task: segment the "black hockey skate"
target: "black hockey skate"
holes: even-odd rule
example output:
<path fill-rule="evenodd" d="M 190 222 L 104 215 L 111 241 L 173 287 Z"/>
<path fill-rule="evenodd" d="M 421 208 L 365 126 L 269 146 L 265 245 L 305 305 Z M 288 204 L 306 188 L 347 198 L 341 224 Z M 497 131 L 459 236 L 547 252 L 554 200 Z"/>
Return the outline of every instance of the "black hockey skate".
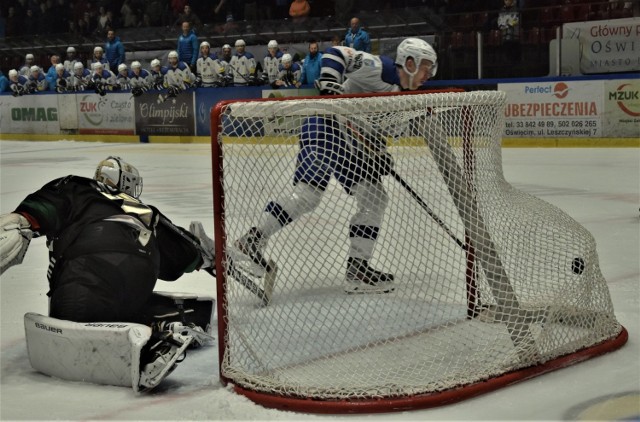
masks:
<path fill-rule="evenodd" d="M 345 280 L 345 292 L 352 294 L 379 293 L 389 293 L 395 290 L 392 284 L 394 278 L 393 274 L 381 272 L 372 268 L 367 260 L 357 258 L 349 257 L 347 264 L 347 268 Z"/>
<path fill-rule="evenodd" d="M 247 233 L 235 242 L 236 248 L 243 254 L 247 256 L 257 265 L 267 272 L 271 272 L 272 269 L 269 262 L 265 259 L 262 251 L 264 248 L 266 243 L 260 231 L 256 227 L 252 227 Z"/>

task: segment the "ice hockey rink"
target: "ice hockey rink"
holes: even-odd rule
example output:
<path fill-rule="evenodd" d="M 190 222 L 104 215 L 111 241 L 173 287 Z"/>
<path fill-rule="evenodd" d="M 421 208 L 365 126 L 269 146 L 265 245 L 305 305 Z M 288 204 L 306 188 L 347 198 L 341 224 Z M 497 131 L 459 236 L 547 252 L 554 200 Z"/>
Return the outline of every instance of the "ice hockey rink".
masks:
<path fill-rule="evenodd" d="M 148 394 L 134 394 L 133 389 L 69 382 L 48 377 L 32 369 L 27 356 L 23 320 L 25 312 L 47 313 L 47 253 L 44 238 L 34 239 L 22 265 L 9 269 L 0 280 L 1 315 L 0 324 L 0 420 L 390 420 L 640 420 L 640 150 L 636 148 L 506 148 L 502 150 L 505 179 L 517 188 L 558 206 L 586 227 L 595 237 L 602 271 L 609 285 L 617 319 L 629 332 L 628 343 L 615 352 L 459 403 L 431 409 L 406 412 L 353 416 L 315 415 L 264 409 L 220 384 L 217 367 L 218 357 L 216 346 L 188 352 L 187 359 L 157 388 Z M 74 142 L 61 140 L 53 142 L 0 141 L 0 213 L 11 212 L 25 196 L 55 178 L 71 174 L 91 177 L 97 163 L 109 155 L 119 155 L 138 167 L 144 179 L 143 201 L 157 207 L 177 224 L 187 226 L 191 220 L 201 220 L 209 232 L 213 232 L 210 147 L 205 144 L 130 144 Z M 155 289 L 215 295 L 215 280 L 205 272 L 186 275 L 174 283 L 159 281 Z"/>

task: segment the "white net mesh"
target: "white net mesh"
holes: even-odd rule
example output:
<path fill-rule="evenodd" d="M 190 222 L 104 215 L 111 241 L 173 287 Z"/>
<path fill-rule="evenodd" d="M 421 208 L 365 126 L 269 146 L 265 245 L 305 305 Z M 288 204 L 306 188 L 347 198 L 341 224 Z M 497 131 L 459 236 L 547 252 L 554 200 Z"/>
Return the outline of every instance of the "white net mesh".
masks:
<path fill-rule="evenodd" d="M 229 103 L 221 109 L 216 140 L 222 148 L 223 192 L 225 245 L 234 265 L 226 267 L 225 344 L 222 373 L 233 382 L 248 389 L 287 396 L 329 400 L 409 396 L 446 390 L 545 362 L 618 336 L 622 329 L 615 319 L 606 283 L 600 272 L 593 237 L 581 226 L 556 207 L 514 189 L 502 177 L 500 141 L 505 95 L 499 92 L 469 92 Z M 249 279 L 263 289 L 269 274 L 247 257 L 257 250 L 278 267 L 268 307 L 240 281 Z M 395 275 L 392 284 L 346 280 L 349 257 L 355 257 L 377 270 Z M 384 171 L 384 148 L 394 160 L 393 168 L 413 192 Z M 358 284 L 375 291 L 382 286 L 393 287 L 393 292 L 359 294 Z M 256 239 L 256 249 L 237 249 L 239 239 Z"/>

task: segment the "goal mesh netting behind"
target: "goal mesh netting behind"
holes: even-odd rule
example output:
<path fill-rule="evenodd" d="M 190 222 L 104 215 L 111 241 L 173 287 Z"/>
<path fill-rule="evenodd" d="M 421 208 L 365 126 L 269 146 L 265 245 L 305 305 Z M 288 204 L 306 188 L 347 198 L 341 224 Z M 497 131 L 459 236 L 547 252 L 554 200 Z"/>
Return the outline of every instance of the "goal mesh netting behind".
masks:
<path fill-rule="evenodd" d="M 262 273 L 235 252 L 231 269 L 224 253 L 218 253 L 218 285 L 221 376 L 251 398 L 268 406 L 323 412 L 382 411 L 444 404 L 612 350 L 623 345 L 627 334 L 614 315 L 606 282 L 600 272 L 593 235 L 560 209 L 512 187 L 503 179 L 500 140 L 506 99 L 502 92 L 482 91 L 466 93 L 455 92 L 224 102 L 212 110 L 212 121 L 216 250 L 232 254 L 235 242 L 263 220 L 266 206 L 293 195 L 294 174 L 307 159 L 331 176 L 317 208 L 290 222 L 268 239 L 263 255 L 277 265 L 277 275 L 268 307 L 238 279 L 247 278 L 264 288 Z M 366 179 L 361 173 L 343 170 L 363 165 L 360 161 L 345 163 L 344 158 L 361 157 L 364 144 L 386 143 L 394 162 L 394 171 L 408 184 L 404 187 L 390 175 L 380 178 L 388 199 L 370 264 L 377 269 L 394 274 L 395 292 L 380 294 L 345 294 L 345 275 L 350 248 L 352 218 L 359 210 L 351 182 L 344 174 Z M 302 140 L 320 145 L 302 160 L 299 155 Z M 382 190 L 376 190 L 373 203 L 382 201 Z M 320 151 L 338 143 L 344 150 Z"/>

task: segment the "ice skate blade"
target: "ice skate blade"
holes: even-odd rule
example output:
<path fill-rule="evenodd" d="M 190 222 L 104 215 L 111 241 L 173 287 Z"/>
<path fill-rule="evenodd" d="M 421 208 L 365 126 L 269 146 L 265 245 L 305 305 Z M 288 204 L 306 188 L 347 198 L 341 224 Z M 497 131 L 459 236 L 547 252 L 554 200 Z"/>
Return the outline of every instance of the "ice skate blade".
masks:
<path fill-rule="evenodd" d="M 345 293 L 352 295 L 353 294 L 380 294 L 391 293 L 395 291 L 395 287 L 387 285 L 388 286 L 370 286 L 362 284 L 364 285 L 345 286 L 344 289 Z"/>

